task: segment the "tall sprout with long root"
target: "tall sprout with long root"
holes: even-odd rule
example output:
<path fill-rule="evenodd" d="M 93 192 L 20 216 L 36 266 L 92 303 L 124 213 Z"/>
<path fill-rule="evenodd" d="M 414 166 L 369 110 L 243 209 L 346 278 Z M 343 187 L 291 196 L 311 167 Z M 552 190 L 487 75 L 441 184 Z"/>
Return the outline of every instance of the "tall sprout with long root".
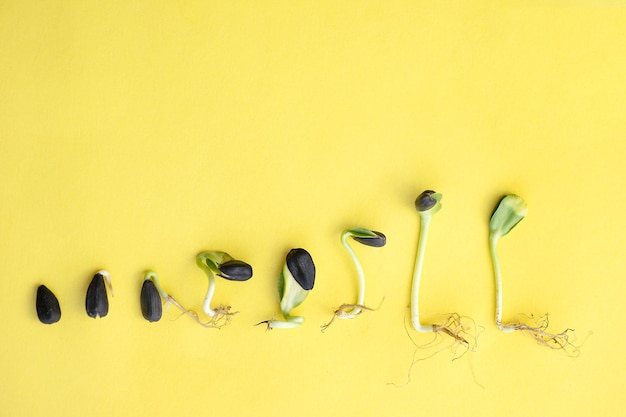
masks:
<path fill-rule="evenodd" d="M 457 313 L 446 314 L 439 323 L 431 324 L 424 324 L 420 316 L 419 299 L 419 289 L 424 261 L 426 244 L 430 226 L 433 217 L 442 207 L 441 203 L 442 195 L 431 190 L 426 190 L 417 197 L 415 205 L 420 217 L 420 228 L 412 283 L 411 300 L 411 325 L 417 331 L 423 333 L 431 333 L 435 335 L 433 342 L 421 346 L 430 347 L 435 345 L 440 335 L 448 338 L 452 341 L 442 349 L 452 348 L 454 360 L 468 351 L 474 351 L 476 344 L 478 327 L 470 317 L 461 316 Z"/>
<path fill-rule="evenodd" d="M 505 333 L 510 333 L 516 331 L 521 331 L 529 335 L 539 344 L 553 349 L 560 350 L 571 356 L 578 356 L 580 345 L 574 345 L 575 334 L 573 329 L 568 328 L 559 333 L 552 333 L 547 330 L 549 322 L 547 313 L 532 322 L 533 316 L 519 316 L 528 318 L 530 323 L 516 322 L 502 323 L 502 273 L 496 248 L 500 238 L 506 235 L 527 215 L 528 209 L 524 200 L 517 195 L 509 194 L 502 198 L 492 215 L 490 222 L 489 247 L 495 278 L 496 301 L 495 310 L 495 321 L 498 328 Z"/>

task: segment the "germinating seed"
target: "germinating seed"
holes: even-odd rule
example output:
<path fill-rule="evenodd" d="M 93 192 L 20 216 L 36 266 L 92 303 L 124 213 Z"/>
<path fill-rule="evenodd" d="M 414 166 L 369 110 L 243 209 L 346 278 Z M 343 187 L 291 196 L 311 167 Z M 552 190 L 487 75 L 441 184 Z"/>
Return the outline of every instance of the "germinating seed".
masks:
<path fill-rule="evenodd" d="M 104 317 L 108 314 L 109 304 L 104 279 L 103 273 L 99 272 L 94 275 L 94 276 L 87 290 L 85 306 L 86 306 L 86 311 L 89 317 L 95 318 L 100 317 Z"/>
<path fill-rule="evenodd" d="M 45 324 L 52 324 L 58 322 L 61 317 L 61 310 L 57 297 L 44 285 L 40 285 L 37 290 L 36 307 L 37 314 L 40 321 Z"/>
<path fill-rule="evenodd" d="M 161 298 L 155 284 L 150 279 L 146 279 L 143 283 L 140 296 L 140 303 L 143 317 L 150 322 L 155 322 L 160 320 L 162 316 L 162 307 Z"/>

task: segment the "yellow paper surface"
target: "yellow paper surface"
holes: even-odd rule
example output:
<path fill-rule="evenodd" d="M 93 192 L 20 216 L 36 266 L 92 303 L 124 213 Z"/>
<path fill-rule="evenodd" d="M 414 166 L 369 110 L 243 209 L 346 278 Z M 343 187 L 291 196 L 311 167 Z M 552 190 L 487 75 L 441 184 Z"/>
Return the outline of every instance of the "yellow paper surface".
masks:
<path fill-rule="evenodd" d="M 616 415 L 624 409 L 624 298 L 626 111 L 626 10 L 618 8 L 540 8 L 538 2 L 509 2 L 504 9 L 489 3 L 444 6 L 412 1 L 348 2 L 319 1 L 205 2 L 183 0 L 155 2 L 51 2 L 5 1 L 0 4 L 0 319 L 2 416 L 180 416 L 203 415 L 260 416 L 439 416 Z M 431 339 L 409 329 L 406 323 L 419 220 L 412 201 L 428 187 L 443 193 L 443 207 L 431 224 L 420 296 L 423 313 L 461 313 L 483 327 L 476 351 L 452 362 L 449 349 L 411 366 L 412 359 L 432 352 L 414 347 Z M 200 312 L 207 281 L 193 259 L 200 250 L 223 250 L 253 265 L 254 277 L 246 283 L 218 281 L 213 304 L 228 304 L 241 313 L 223 330 L 203 329 L 171 308 L 159 323 L 146 323 L 139 310 L 139 291 L 145 269 L 157 270 L 165 288 L 186 306 Z M 504 319 L 550 313 L 550 329 L 575 328 L 580 341 L 587 340 L 576 359 L 542 347 L 523 334 L 502 334 L 494 325 L 494 285 L 487 244 L 489 217 L 500 196 L 512 192 L 523 196 L 529 207 L 528 217 L 500 242 L 499 250 L 504 276 Z M 289 248 L 306 247 L 318 266 L 315 288 L 296 313 L 307 317 L 300 329 L 267 331 L 253 324 L 279 315 L 276 282 Z M 384 248 L 355 247 L 366 273 L 366 305 L 380 308 L 350 321 L 336 321 L 324 334 L 319 331 L 338 305 L 356 301 L 355 269 L 338 239 L 342 229 L 360 226 L 385 232 L 389 242 Z M 91 277 L 101 267 L 111 271 L 115 291 L 107 318 L 94 320 L 85 315 L 84 296 Z M 63 319 L 50 327 L 39 323 L 35 311 L 36 287 L 45 283 L 60 299 Z"/>

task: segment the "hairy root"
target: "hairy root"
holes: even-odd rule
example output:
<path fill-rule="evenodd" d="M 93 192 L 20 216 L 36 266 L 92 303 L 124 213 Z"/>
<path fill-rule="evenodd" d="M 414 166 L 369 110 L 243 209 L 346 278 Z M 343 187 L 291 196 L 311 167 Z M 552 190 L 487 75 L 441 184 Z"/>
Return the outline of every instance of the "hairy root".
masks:
<path fill-rule="evenodd" d="M 412 368 L 419 362 L 429 359 L 441 352 L 447 350 L 451 352 L 451 360 L 454 361 L 461 358 L 468 352 L 474 352 L 477 346 L 478 338 L 484 329 L 482 326 L 476 324 L 474 320 L 467 316 L 462 316 L 457 313 L 450 313 L 446 314 L 431 314 L 434 316 L 443 317 L 443 321 L 437 320 L 442 324 L 432 324 L 431 340 L 425 343 L 418 344 L 409 330 L 412 326 L 408 317 L 405 321 L 405 330 L 409 338 L 415 347 L 411 363 L 407 372 L 407 379 L 403 384 L 389 383 L 398 387 L 408 385 L 411 381 Z"/>
<path fill-rule="evenodd" d="M 364 312 L 369 311 L 375 311 L 379 309 L 383 302 L 384 298 L 383 299 L 377 308 L 373 308 L 360 304 L 343 304 L 336 309 L 333 316 L 329 322 L 321 326 L 321 331 L 324 332 L 333 323 L 336 318 L 347 319 L 352 319 L 356 317 Z"/>
<path fill-rule="evenodd" d="M 205 326 L 207 327 L 222 328 L 230 323 L 234 315 L 238 314 L 238 311 L 230 312 L 231 306 L 219 305 L 214 311 L 215 313 L 207 323 L 211 326 Z"/>
<path fill-rule="evenodd" d="M 357 304 L 343 304 L 335 310 L 333 316 L 329 322 L 321 326 L 320 325 L 322 333 L 333 323 L 336 318 L 347 319 L 352 319 L 356 317 L 362 313 L 366 311 L 374 311 L 374 309 L 363 305 Z"/>
<path fill-rule="evenodd" d="M 226 325 L 229 324 L 233 316 L 239 312 L 230 312 L 230 306 L 226 306 L 220 305 L 215 311 L 216 314 L 207 322 L 203 322 L 194 310 L 188 310 L 175 300 L 172 296 L 168 296 L 166 303 L 166 309 L 171 304 L 177 307 L 185 315 L 190 317 L 198 324 L 206 328 L 215 328 L 220 329 Z"/>
<path fill-rule="evenodd" d="M 473 319 L 467 316 L 462 316 L 457 313 L 443 314 L 444 320 L 439 324 L 433 324 L 432 327 L 434 336 L 431 341 L 420 345 L 416 343 L 412 340 L 418 349 L 429 349 L 434 347 L 441 346 L 441 348 L 425 358 L 429 358 L 435 354 L 447 349 L 451 349 L 453 361 L 462 357 L 468 352 L 474 352 L 476 349 L 478 337 L 483 330 L 482 326 L 477 325 Z M 452 342 L 445 344 L 445 341 L 452 339 Z M 414 363 L 418 361 L 423 359 L 417 359 Z"/>
<path fill-rule="evenodd" d="M 535 340 L 537 344 L 547 347 L 551 349 L 561 351 L 571 357 L 577 357 L 580 353 L 580 349 L 586 340 L 584 340 L 580 343 L 576 343 L 578 340 L 574 329 L 568 328 L 559 333 L 552 333 L 547 330 L 549 323 L 549 316 L 548 313 L 535 319 L 533 315 L 528 316 L 520 314 L 518 317 L 518 322 L 505 324 L 497 323 L 501 329 L 510 329 L 523 332 Z M 522 318 L 528 322 L 523 322 L 520 318 Z M 533 324 L 528 324 L 529 320 Z"/>

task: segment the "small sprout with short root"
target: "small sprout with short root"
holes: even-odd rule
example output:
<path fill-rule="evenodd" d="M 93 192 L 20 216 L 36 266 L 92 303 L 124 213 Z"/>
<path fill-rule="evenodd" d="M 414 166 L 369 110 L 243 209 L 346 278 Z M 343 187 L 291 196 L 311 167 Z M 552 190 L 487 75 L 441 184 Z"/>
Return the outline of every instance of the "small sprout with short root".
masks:
<path fill-rule="evenodd" d="M 218 251 L 206 251 L 198 254 L 196 258 L 196 263 L 199 268 L 205 272 L 209 281 L 208 289 L 203 304 L 203 310 L 210 318 L 208 324 L 212 327 L 220 328 L 230 323 L 233 316 L 238 312 L 232 312 L 230 306 L 224 305 L 220 305 L 215 308 L 211 307 L 212 298 L 215 291 L 215 275 L 231 281 L 247 281 L 252 277 L 253 273 L 252 267 L 248 264 L 242 261 L 235 259 L 226 252 Z"/>
<path fill-rule="evenodd" d="M 315 281 L 316 269 L 311 255 L 305 249 L 299 248 L 291 250 L 286 257 L 286 261 L 279 277 L 277 287 L 281 310 L 284 320 L 269 319 L 256 324 L 267 324 L 267 330 L 278 328 L 292 328 L 299 327 L 304 321 L 304 317 L 291 315 L 291 311 L 300 305 L 308 295 L 309 291 L 313 289 Z"/>
<path fill-rule="evenodd" d="M 207 328 L 217 328 L 212 322 L 203 322 L 195 311 L 189 310 L 183 306 L 172 296 L 165 291 L 161 285 L 159 277 L 156 272 L 149 270 L 145 272 L 141 295 L 140 296 L 140 302 L 142 310 L 142 314 L 146 320 L 152 322 L 157 321 L 162 317 L 158 310 L 157 303 L 152 290 L 147 288 L 154 287 L 165 303 L 166 312 L 170 305 L 174 305 L 184 314 L 190 317 L 198 324 Z M 159 299 L 158 306 L 162 305 Z"/>
<path fill-rule="evenodd" d="M 356 241 L 364 245 L 374 247 L 383 247 L 386 243 L 386 238 L 383 233 L 360 227 L 344 230 L 341 236 L 341 242 L 350 255 L 357 270 L 358 282 L 358 295 L 355 304 L 343 304 L 334 311 L 334 315 L 329 322 L 321 326 L 323 332 L 334 322 L 335 318 L 348 319 L 352 319 L 356 317 L 364 311 L 373 311 L 374 309 L 364 305 L 365 287 L 365 281 L 363 269 L 354 251 L 347 241 L 348 237 L 352 237 Z"/>

